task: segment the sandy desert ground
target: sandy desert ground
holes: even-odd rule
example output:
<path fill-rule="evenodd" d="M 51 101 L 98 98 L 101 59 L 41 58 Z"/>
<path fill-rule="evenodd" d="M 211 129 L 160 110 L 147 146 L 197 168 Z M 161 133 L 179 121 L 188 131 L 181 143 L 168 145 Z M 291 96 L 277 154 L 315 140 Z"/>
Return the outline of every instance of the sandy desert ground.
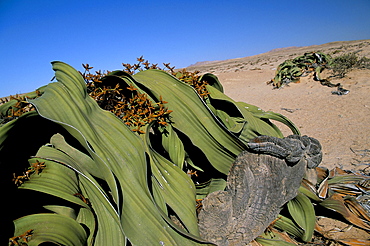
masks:
<path fill-rule="evenodd" d="M 321 142 L 323 150 L 323 160 L 321 165 L 331 169 L 335 167 L 351 170 L 362 170 L 368 167 L 365 172 L 369 173 L 370 158 L 370 70 L 353 70 L 344 78 L 330 81 L 334 83 L 341 83 L 345 89 L 351 90 L 347 95 L 338 96 L 331 93 L 336 88 L 330 88 L 322 85 L 318 82 L 313 80 L 312 75 L 302 78 L 300 83 L 292 83 L 281 89 L 273 89 L 272 85 L 268 85 L 265 83 L 273 78 L 278 65 L 287 59 L 292 59 L 307 52 L 320 51 L 333 56 L 333 57 L 354 51 L 360 56 L 370 57 L 370 40 L 355 41 L 335 42 L 316 46 L 298 47 L 292 47 L 273 50 L 269 52 L 254 56 L 214 62 L 199 62 L 187 68 L 189 70 L 198 70 L 202 73 L 210 72 L 217 75 L 224 87 L 225 93 L 236 101 L 243 101 L 257 106 L 266 111 L 278 112 L 288 117 L 298 126 L 302 134 L 316 138 Z M 289 135 L 291 131 L 282 125 L 283 134 Z M 322 77 L 330 76 L 330 71 L 325 71 Z"/>

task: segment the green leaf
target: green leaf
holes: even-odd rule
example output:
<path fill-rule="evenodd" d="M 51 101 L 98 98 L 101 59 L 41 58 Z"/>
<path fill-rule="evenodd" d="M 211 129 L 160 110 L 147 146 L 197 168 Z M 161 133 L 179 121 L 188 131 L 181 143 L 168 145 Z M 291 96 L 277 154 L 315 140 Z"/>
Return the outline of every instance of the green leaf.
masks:
<path fill-rule="evenodd" d="M 286 117 L 278 113 L 275 113 L 271 111 L 265 111 L 267 112 L 262 111 L 262 112 L 254 115 L 262 119 L 275 120 L 284 124 L 289 127 L 293 134 L 300 135 L 300 131 L 299 130 L 292 121 L 291 121 Z M 276 127 L 275 125 L 274 127 Z M 277 127 L 276 129 L 278 129 Z"/>
<path fill-rule="evenodd" d="M 217 76 L 214 75 L 210 73 L 207 73 L 203 75 L 199 78 L 199 81 L 205 81 L 211 86 L 215 88 L 219 91 L 223 93 L 224 92 L 223 87 L 219 80 L 218 80 Z"/>
<path fill-rule="evenodd" d="M 301 238 L 303 241 L 307 242 L 311 240 L 313 235 L 316 219 L 314 208 L 310 200 L 304 195 L 300 193 L 296 196 L 296 197 L 288 202 L 287 205 L 290 214 L 296 223 L 304 230 L 304 234 Z"/>
<path fill-rule="evenodd" d="M 36 108 L 37 112 L 30 112 L 0 128 L 0 151 L 5 149 L 3 144 L 15 125 L 36 116 L 56 127 L 56 132 L 48 133 L 48 137 L 57 132 L 68 133 L 78 141 L 81 146 L 73 147 L 59 134 L 54 135 L 49 144 L 41 147 L 30 163 L 37 160 L 45 163 L 46 167 L 39 173 L 35 173 L 19 188 L 35 190 L 61 198 L 71 203 L 71 207 L 45 203 L 44 207 L 86 228 L 83 244 L 92 245 L 125 245 L 128 240 L 134 245 L 156 244 L 169 245 L 194 245 L 205 242 L 199 236 L 195 207 L 195 197 L 203 197 L 213 191 L 225 189 L 226 179 L 212 177 L 210 181 L 195 187 L 192 181 L 182 170 L 185 162 L 197 169 L 207 171 L 208 166 L 218 170 L 212 170 L 216 177 L 221 177 L 227 173 L 236 156 L 247 147 L 233 132 L 246 135 L 244 141 L 252 136 L 263 133 L 274 136 L 281 134 L 275 125 L 269 122 L 268 118 L 277 116 L 264 115 L 253 109 L 240 109 L 239 104 L 222 99 L 234 109 L 233 113 L 210 107 L 200 98 L 194 89 L 163 71 L 151 70 L 141 72 L 133 76 L 123 73 L 107 76 L 107 80 L 114 78 L 137 88 L 142 92 L 148 93 L 151 101 L 158 102 L 162 98 L 170 103 L 166 104 L 171 111 L 172 123 L 167 126 L 167 134 L 162 137 L 162 147 L 169 153 L 158 152 L 148 136 L 154 132 L 148 131 L 144 140 L 135 134 L 114 115 L 99 108 L 98 104 L 88 96 L 85 83 L 80 74 L 67 64 L 53 61 L 57 82 L 47 85 L 42 96 L 30 101 Z M 214 91 L 224 98 L 223 89 L 216 76 L 209 74 L 203 77 Z M 185 230 L 178 227 L 167 217 L 174 212 L 184 226 Z M 36 230 L 33 239 L 41 235 Z M 62 240 L 57 243 L 69 245 Z M 65 227 L 70 225 L 66 223 L 59 226 Z M 223 124 L 215 115 L 222 119 Z M 54 237 L 58 237 L 56 231 Z"/>
<path fill-rule="evenodd" d="M 320 66 L 319 66 L 315 68 L 315 74 L 316 80 L 321 80 L 321 73 L 324 69 L 324 67 Z"/>
<path fill-rule="evenodd" d="M 275 227 L 281 229 L 279 230 L 285 231 L 291 235 L 298 238 L 302 238 L 304 234 L 304 230 L 298 225 L 293 221 L 285 216 L 280 215 L 277 217 L 279 217 L 276 221 L 274 225 Z"/>
<path fill-rule="evenodd" d="M 76 220 L 77 216 L 76 211 L 72 208 L 64 206 L 54 205 L 47 205 L 43 207 L 53 212 L 64 216 L 69 217 L 75 220 Z"/>
<path fill-rule="evenodd" d="M 37 160 L 45 163 L 46 167 L 38 174 L 34 173 L 30 176 L 30 180 L 27 181 L 18 188 L 22 189 L 26 189 L 39 191 L 48 194 L 61 198 L 65 200 L 79 205 L 83 207 L 88 206 L 73 194 L 79 193 L 78 183 L 78 179 L 76 173 L 68 168 L 64 166 L 49 160 L 45 160 L 41 158 L 33 158 L 29 160 L 30 164 Z M 51 148 L 43 146 L 42 149 Z"/>
<path fill-rule="evenodd" d="M 251 105 L 241 102 L 236 102 L 236 104 L 243 113 L 244 117 L 248 123 L 245 126 L 241 134 L 240 138 L 247 142 L 259 135 L 265 135 L 277 137 L 283 138 L 283 135 L 281 132 L 273 123 L 269 122 L 267 117 L 261 117 L 265 112 L 260 109 L 256 112 Z"/>
<path fill-rule="evenodd" d="M 103 237 L 99 236 L 96 235 L 99 233 L 104 233 L 104 228 L 98 232 L 98 225 L 96 222 L 96 216 L 91 209 L 84 208 L 80 208 L 76 221 L 83 225 L 85 225 L 90 230 L 90 234 L 87 240 L 87 245 L 94 245 L 94 242 L 97 246 L 100 243 L 105 244 L 104 240 L 107 240 Z M 119 234 L 120 233 L 118 233 L 113 236 L 117 237 L 116 242 L 119 243 L 123 244 L 127 241 L 125 237 L 122 238 Z M 116 230 L 110 230 L 113 232 L 109 232 L 107 236 L 111 234 L 116 233 Z M 113 226 L 109 226 L 110 229 Z"/>
<path fill-rule="evenodd" d="M 42 207 L 49 210 L 60 215 L 61 215 L 72 218 L 82 225 L 85 225 L 91 233 L 87 239 L 87 245 L 93 245 L 95 241 L 96 242 L 99 243 L 101 242 L 95 240 L 96 234 L 97 233 L 94 233 L 96 229 L 96 224 L 95 217 L 93 213 L 89 207 L 89 209 L 85 208 L 80 208 L 77 214 L 75 210 L 75 209 L 69 207 L 56 205 L 47 205 Z M 112 225 L 108 232 L 108 236 L 112 229 Z M 99 241 L 99 237 L 98 235 L 98 239 Z M 104 230 L 103 233 L 105 233 Z"/>
<path fill-rule="evenodd" d="M 226 187 L 226 180 L 221 178 L 213 178 L 207 182 L 199 184 L 196 185 L 197 200 L 198 199 L 203 199 L 209 194 L 215 191 L 224 190 Z"/>
<path fill-rule="evenodd" d="M 262 135 L 266 135 L 278 137 L 284 137 L 278 127 L 269 121 L 270 119 L 278 121 L 288 126 L 292 130 L 293 134 L 299 134 L 298 128 L 287 118 L 281 114 L 270 112 L 271 111 L 266 112 L 253 105 L 242 102 L 236 102 L 224 94 L 210 86 L 207 86 L 207 89 L 210 93 L 210 98 L 209 103 L 215 109 L 215 113 L 228 128 L 235 133 L 240 133 L 238 135 L 244 142 L 248 142 L 257 136 Z M 244 130 L 240 132 L 239 126 Z"/>
<path fill-rule="evenodd" d="M 168 204 L 177 215 L 188 231 L 198 237 L 199 233 L 195 208 L 196 208 L 195 199 L 195 185 L 185 172 L 176 165 L 165 158 L 153 149 L 149 136 L 150 132 L 149 128 L 146 132 L 146 143 L 151 165 L 152 173 L 154 178 L 153 185 L 156 191 L 160 193 L 160 196 L 163 201 Z"/>
<path fill-rule="evenodd" d="M 73 219 L 69 217 L 57 214 L 35 214 L 22 217 L 14 221 L 15 227 L 15 234 L 16 236 L 24 234 L 27 230 L 33 230 L 30 238 L 28 244 L 30 246 L 36 246 L 44 242 L 51 242 L 62 245 L 71 246 L 81 246 L 85 245 L 87 235 L 84 229 L 78 222 Z"/>
<path fill-rule="evenodd" d="M 185 239 L 169 226 L 167 222 L 163 219 L 150 194 L 147 181 L 147 165 L 144 146 L 142 140 L 127 127 L 115 116 L 111 113 L 100 109 L 96 102 L 87 95 L 85 83 L 80 74 L 67 64 L 60 62 L 53 62 L 53 67 L 58 82 L 49 84 L 46 88 L 43 96 L 31 101 L 41 116 L 61 125 L 83 145 L 95 161 L 108 167 L 116 177 L 119 189 L 111 191 L 120 212 L 120 221 L 125 235 L 133 244 L 144 245 L 148 242 L 161 242 L 166 245 L 177 244 Z M 94 193 L 93 189 L 86 192 Z"/>
<path fill-rule="evenodd" d="M 207 86 L 207 89 L 210 93 L 210 105 L 216 109 L 216 114 L 230 131 L 232 131 L 239 136 L 240 139 L 246 143 L 250 140 L 254 138 L 259 135 L 267 135 L 268 131 L 271 134 L 276 134 L 275 131 L 270 132 L 269 126 L 264 122 L 253 116 L 249 111 L 244 108 L 240 108 L 237 103 L 227 96 L 210 86 Z M 265 128 L 267 125 L 267 129 Z"/>
<path fill-rule="evenodd" d="M 214 168 L 227 175 L 231 165 L 238 154 L 242 152 L 246 147 L 240 140 L 229 132 L 215 117 L 192 87 L 178 80 L 174 77 L 163 71 L 151 69 L 137 73 L 132 78 L 128 77 L 121 77 L 125 80 L 133 80 L 141 88 L 145 87 L 146 92 L 158 101 L 162 95 L 163 100 L 168 101 L 167 107 L 172 110 L 171 117 L 174 129 L 186 135 L 195 146 L 203 152 Z"/>
<path fill-rule="evenodd" d="M 175 131 L 174 131 L 172 126 L 171 125 L 167 125 L 164 130 L 162 136 L 162 144 L 164 148 L 168 153 L 172 162 L 177 165 L 180 169 L 182 169 L 185 159 L 185 153 L 184 146 L 182 142 Z"/>
<path fill-rule="evenodd" d="M 21 106 L 20 107 L 23 107 L 27 105 L 26 98 L 34 98 L 38 97 L 38 95 L 43 93 L 45 86 L 38 88 L 36 93 L 36 91 L 25 94 L 18 96 L 14 97 L 18 99 L 11 99 L 7 102 L 0 105 L 0 127 L 1 127 L 4 121 L 7 120 L 12 119 L 14 114 L 17 110 L 19 110 L 19 106 L 15 107 L 19 102 L 21 102 Z M 12 118 L 7 118 L 10 117 Z M 16 118 L 18 117 L 13 117 Z"/>
<path fill-rule="evenodd" d="M 40 161 L 45 161 L 46 166 L 39 175 L 33 173 L 29 181 L 25 182 L 20 188 L 26 189 L 30 189 L 46 193 L 80 205 L 85 208 L 91 210 L 91 213 L 85 212 L 85 219 L 82 221 L 89 225 L 91 234 L 89 237 L 90 242 L 94 239 L 95 244 L 101 244 L 107 242 L 121 244 L 125 241 L 120 221 L 119 215 L 105 193 L 100 186 L 91 175 L 82 168 L 79 169 L 79 165 L 83 165 L 79 159 L 73 159 L 82 154 L 69 156 L 61 149 L 56 149 L 52 147 L 44 146 L 37 153 Z M 58 147 L 62 149 L 62 142 L 63 140 L 61 135 L 55 135 L 52 139 L 54 143 L 58 143 Z M 90 201 L 91 205 L 86 204 L 77 194 L 82 195 Z M 94 227 L 96 223 L 100 226 L 98 228 Z M 97 220 L 95 222 L 95 215 Z"/>
<path fill-rule="evenodd" d="M 356 183 L 361 181 L 364 180 L 364 176 L 359 175 L 348 174 L 344 174 L 340 175 L 337 175 L 327 180 L 329 185 L 341 184 L 352 183 Z"/>
<path fill-rule="evenodd" d="M 310 190 L 305 187 L 302 186 L 302 184 L 299 188 L 299 192 L 305 195 L 309 198 L 315 201 L 316 202 L 321 202 L 322 200 L 318 197 L 316 193 L 315 193 L 311 190 Z"/>

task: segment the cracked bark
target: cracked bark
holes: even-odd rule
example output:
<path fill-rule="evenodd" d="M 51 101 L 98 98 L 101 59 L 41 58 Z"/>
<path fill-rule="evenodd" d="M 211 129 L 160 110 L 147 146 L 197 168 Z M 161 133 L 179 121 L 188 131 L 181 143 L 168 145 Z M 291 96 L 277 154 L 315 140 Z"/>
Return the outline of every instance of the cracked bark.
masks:
<path fill-rule="evenodd" d="M 203 201 L 203 208 L 199 215 L 199 225 L 201 236 L 205 239 L 218 245 L 245 245 L 260 235 L 277 216 L 280 212 L 280 208 L 288 201 L 295 197 L 306 169 L 306 162 L 304 158 L 294 165 L 289 164 L 284 160 L 268 155 L 243 152 L 238 156 L 229 173 L 227 183 L 226 191 L 219 191 L 209 194 Z"/>

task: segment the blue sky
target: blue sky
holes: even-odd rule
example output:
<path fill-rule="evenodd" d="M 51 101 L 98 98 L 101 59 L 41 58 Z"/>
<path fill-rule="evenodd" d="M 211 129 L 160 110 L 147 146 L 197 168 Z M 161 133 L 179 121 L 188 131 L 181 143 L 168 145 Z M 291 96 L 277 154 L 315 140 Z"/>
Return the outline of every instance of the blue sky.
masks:
<path fill-rule="evenodd" d="M 339 0 L 283 1 L 279 0 L 261 1 L 249 0 L 235 1 L 231 0 L 195 1 L 114 1 L 108 0 L 100 1 L 68 0 L 64 1 L 36 0 L 0 0 L 0 65 L 2 72 L 0 79 L 0 97 L 12 94 L 30 92 L 48 83 L 53 76 L 50 62 L 56 60 L 65 62 L 82 71 L 81 63 L 88 63 L 98 70 L 113 70 L 122 69 L 121 63 L 134 63 L 141 54 L 152 63 L 169 62 L 178 68 L 185 67 L 198 61 L 219 60 L 255 55 L 277 48 L 292 46 L 303 46 L 319 44 L 335 41 L 370 39 L 370 0 Z"/>

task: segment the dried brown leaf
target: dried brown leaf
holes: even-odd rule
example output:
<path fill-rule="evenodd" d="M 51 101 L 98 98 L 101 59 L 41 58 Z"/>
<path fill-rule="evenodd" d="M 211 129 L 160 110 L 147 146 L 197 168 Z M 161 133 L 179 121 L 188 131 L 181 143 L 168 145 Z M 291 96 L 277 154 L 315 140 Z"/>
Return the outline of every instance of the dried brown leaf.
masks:
<path fill-rule="evenodd" d="M 329 170 L 327 168 L 323 167 L 316 167 L 316 169 L 317 175 L 319 180 L 322 180 L 329 176 Z"/>
<path fill-rule="evenodd" d="M 336 240 L 346 245 L 353 246 L 366 246 L 370 245 L 370 240 L 368 239 L 340 239 Z"/>
<path fill-rule="evenodd" d="M 360 218 L 369 223 L 370 223 L 370 216 L 369 214 L 354 197 L 345 197 L 344 200 L 345 204 L 351 212 L 355 214 Z"/>
<path fill-rule="evenodd" d="M 370 225 L 363 220 L 355 214 L 350 211 L 345 204 L 345 202 L 342 196 L 335 192 L 332 196 L 326 199 L 322 202 L 320 204 L 321 206 L 339 213 L 348 221 L 357 226 L 366 230 L 370 230 Z"/>
<path fill-rule="evenodd" d="M 318 194 L 319 198 L 323 199 L 327 198 L 328 194 L 329 187 L 328 184 L 328 177 L 324 179 L 321 183 L 318 189 Z"/>

